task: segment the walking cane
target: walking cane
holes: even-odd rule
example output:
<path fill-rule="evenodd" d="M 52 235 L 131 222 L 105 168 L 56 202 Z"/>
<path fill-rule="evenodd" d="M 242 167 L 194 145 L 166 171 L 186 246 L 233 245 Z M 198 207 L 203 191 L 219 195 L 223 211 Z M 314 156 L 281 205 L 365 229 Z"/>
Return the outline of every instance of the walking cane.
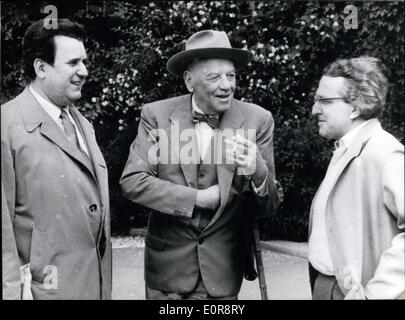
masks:
<path fill-rule="evenodd" d="M 264 266 L 261 251 L 260 240 L 260 236 L 257 218 L 253 216 L 253 246 L 259 282 L 260 291 L 262 300 L 268 300 L 266 280 L 265 279 Z M 284 199 L 284 193 L 282 188 L 278 181 L 275 181 L 276 185 L 279 201 L 277 205 L 275 206 L 274 210 L 278 210 L 277 209 L 279 205 Z"/>
<path fill-rule="evenodd" d="M 254 226 L 253 230 L 254 242 L 253 241 L 254 246 L 254 250 L 258 274 L 259 284 L 261 295 L 261 299 L 264 300 L 268 300 L 267 289 L 267 287 L 265 277 L 264 268 L 261 251 L 260 242 L 260 237 L 258 225 L 257 223 L 257 219 L 254 219 Z"/>

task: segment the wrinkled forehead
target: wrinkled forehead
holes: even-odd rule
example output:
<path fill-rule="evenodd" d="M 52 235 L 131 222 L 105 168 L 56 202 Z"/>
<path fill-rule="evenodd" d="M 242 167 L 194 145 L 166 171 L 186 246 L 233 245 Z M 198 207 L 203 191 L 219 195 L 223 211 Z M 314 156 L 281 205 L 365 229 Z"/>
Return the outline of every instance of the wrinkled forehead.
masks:
<path fill-rule="evenodd" d="M 188 69 L 194 73 L 196 72 L 204 74 L 215 72 L 213 73 L 224 73 L 233 72 L 235 71 L 235 67 L 233 61 L 225 59 L 194 59 L 190 64 L 188 68 Z"/>
<path fill-rule="evenodd" d="M 347 85 L 347 80 L 343 77 L 339 77 L 323 76 L 320 81 L 317 89 L 316 94 L 323 97 L 337 97 L 342 96 L 342 94 L 346 91 Z"/>

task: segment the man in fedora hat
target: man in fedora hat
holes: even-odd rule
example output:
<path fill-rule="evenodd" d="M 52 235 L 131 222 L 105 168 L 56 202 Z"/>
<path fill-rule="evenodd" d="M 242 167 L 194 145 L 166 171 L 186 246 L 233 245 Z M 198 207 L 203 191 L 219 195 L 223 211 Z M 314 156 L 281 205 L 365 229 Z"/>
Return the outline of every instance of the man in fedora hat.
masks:
<path fill-rule="evenodd" d="M 147 104 L 143 107 L 137 136 L 130 149 L 130 153 L 120 183 L 125 196 L 132 201 L 152 209 L 145 241 L 145 278 L 147 299 L 237 299 L 246 267 L 244 263 L 244 244 L 243 230 L 245 218 L 241 209 L 248 198 L 253 200 L 250 214 L 270 214 L 276 210 L 279 200 L 275 177 L 273 154 L 273 135 L 274 123 L 271 113 L 256 105 L 239 101 L 233 98 L 236 85 L 236 70 L 250 62 L 251 55 L 248 51 L 232 48 L 225 32 L 206 30 L 195 33 L 187 40 L 185 50 L 172 56 L 167 63 L 167 71 L 176 76 L 183 76 L 189 94 Z"/>

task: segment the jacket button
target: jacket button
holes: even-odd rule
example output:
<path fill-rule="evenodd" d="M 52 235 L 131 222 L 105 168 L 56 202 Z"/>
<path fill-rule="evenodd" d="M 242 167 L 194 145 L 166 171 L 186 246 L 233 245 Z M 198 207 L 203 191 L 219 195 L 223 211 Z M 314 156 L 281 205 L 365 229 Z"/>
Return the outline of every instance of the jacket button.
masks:
<path fill-rule="evenodd" d="M 92 214 L 93 213 L 97 210 L 97 204 L 93 204 L 89 206 L 89 210 Z"/>
<path fill-rule="evenodd" d="M 199 238 L 198 241 L 199 244 L 203 244 L 204 242 L 204 238 Z"/>

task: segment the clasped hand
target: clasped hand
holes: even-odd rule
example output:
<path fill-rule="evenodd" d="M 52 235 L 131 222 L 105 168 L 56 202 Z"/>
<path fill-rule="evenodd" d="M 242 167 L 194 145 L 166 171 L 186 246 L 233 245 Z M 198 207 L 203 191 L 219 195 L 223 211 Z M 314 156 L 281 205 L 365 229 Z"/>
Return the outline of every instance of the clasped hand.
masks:
<path fill-rule="evenodd" d="M 220 191 L 219 186 L 218 184 L 210 187 L 206 189 L 197 191 L 196 203 L 196 207 L 197 206 L 201 208 L 214 210 L 217 209 L 220 203 Z"/>

